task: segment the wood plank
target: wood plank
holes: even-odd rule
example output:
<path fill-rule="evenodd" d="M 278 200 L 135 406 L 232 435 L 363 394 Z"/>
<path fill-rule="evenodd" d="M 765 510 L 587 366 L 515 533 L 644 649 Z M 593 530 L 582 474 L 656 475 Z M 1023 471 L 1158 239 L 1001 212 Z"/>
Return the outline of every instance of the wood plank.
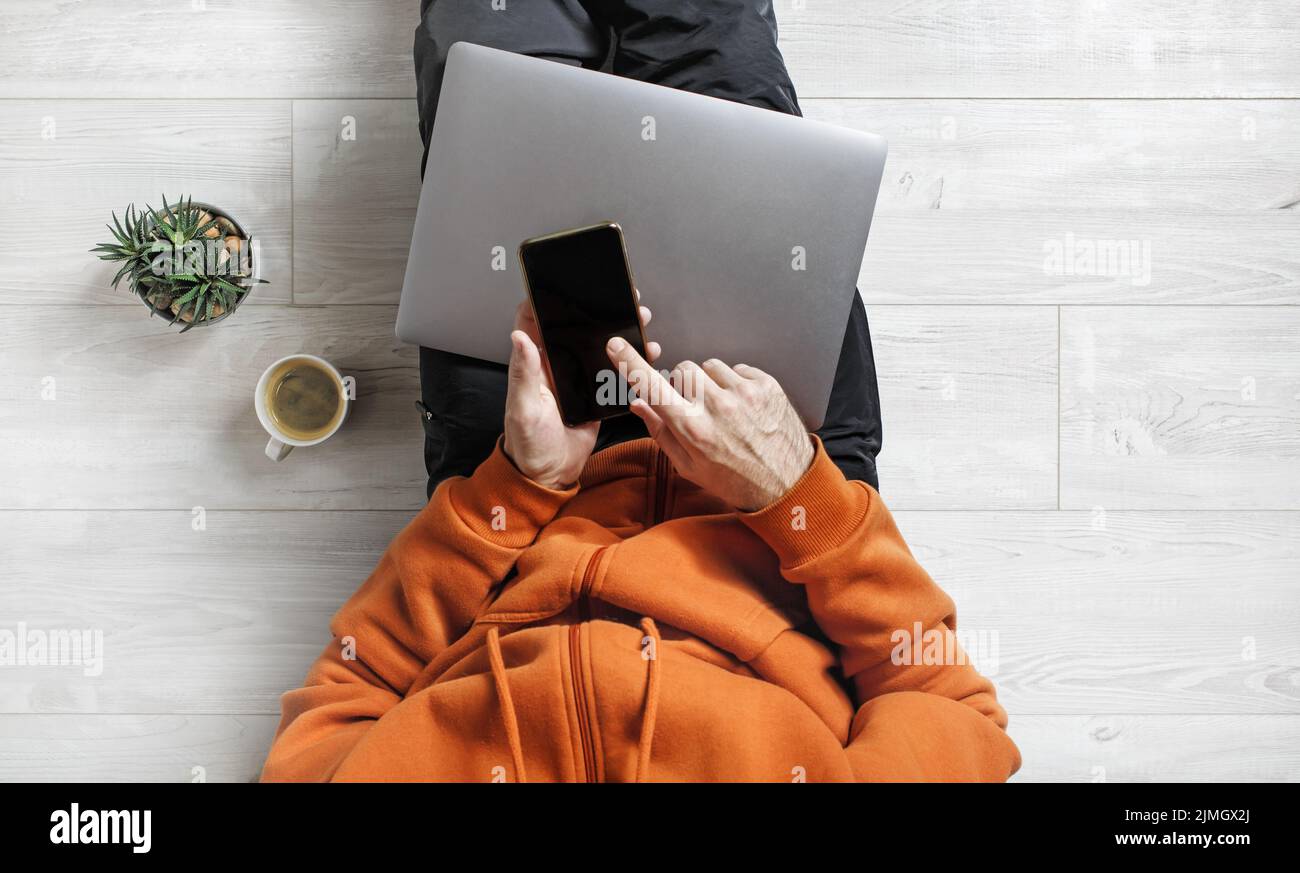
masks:
<path fill-rule="evenodd" d="M 1257 0 L 1248 11 L 1226 4 L 1180 4 L 1173 0 L 1140 0 L 1119 5 L 1102 0 L 1081 4 L 1064 0 L 1028 5 L 1009 0 L 777 0 L 780 46 L 803 97 L 925 97 L 943 95 L 978 97 L 1288 97 L 1300 95 L 1300 70 L 1294 62 L 1300 16 L 1291 0 Z M 143 56 L 181 34 L 205 64 L 204 89 L 211 96 L 332 97 L 410 97 L 415 93 L 411 61 L 412 33 L 418 21 L 418 0 L 390 0 L 362 5 L 336 0 L 319 0 L 307 14 L 294 0 L 197 0 L 180 6 L 152 0 L 123 5 L 33 0 L 6 8 L 0 21 L 6 34 L 6 64 L 0 72 L 0 97 L 93 96 L 172 97 L 172 83 L 165 75 L 143 76 L 122 58 Z"/>
<path fill-rule="evenodd" d="M 1300 716 L 1209 716 L 1111 715 L 1105 716 L 1012 716 L 1011 733 L 1022 751 L 1024 762 L 1016 782 L 1223 782 L 1256 781 L 1292 782 L 1300 780 Z M 191 782 L 198 766 L 208 782 L 251 782 L 257 779 L 277 723 L 275 716 L 0 715 L 0 780 L 54 782 Z"/>
<path fill-rule="evenodd" d="M 250 782 L 257 781 L 278 720 L 275 716 L 181 715 L 67 716 L 0 715 L 0 781 L 11 782 Z"/>
<path fill-rule="evenodd" d="M 884 425 L 883 449 L 878 461 L 882 491 L 894 508 L 925 509 L 1056 508 L 1056 388 L 1057 328 L 1054 307 L 871 306 L 868 310 L 879 381 Z"/>
<path fill-rule="evenodd" d="M 1300 509 L 1300 313 L 1293 307 L 1184 307 L 1153 309 L 1099 308 L 1063 308 L 1061 328 L 1061 498 L 1065 508 L 1185 508 Z"/>
<path fill-rule="evenodd" d="M 880 133 L 890 142 L 890 154 L 877 206 L 884 214 L 895 210 L 1064 208 L 1074 212 L 1089 210 L 1256 211 L 1288 208 L 1300 201 L 1300 106 L 1293 101 L 1147 100 L 931 100 L 810 100 L 804 114 L 836 125 Z"/>
<path fill-rule="evenodd" d="M 249 302 L 286 302 L 291 296 L 291 107 L 287 101 L 220 101 L 187 99 L 160 104 L 156 101 L 0 101 L 0 199 L 6 204 L 0 215 L 0 303 L 92 304 L 109 303 L 144 308 L 123 286 L 114 292 L 109 286 L 117 265 L 99 260 L 88 251 L 96 244 L 113 239 L 105 226 L 114 210 L 120 216 L 128 204 L 160 206 L 163 193 L 171 199 L 187 196 L 225 208 L 259 241 L 264 276 L 270 283 L 258 287 Z"/>
<path fill-rule="evenodd" d="M 2 512 L 7 547 L 0 554 L 0 626 L 17 634 L 19 621 L 31 630 L 99 632 L 102 659 L 65 666 L 6 666 L 0 673 L 0 712 L 206 713 L 278 714 L 280 694 L 301 684 L 309 666 L 329 641 L 328 620 L 371 572 L 389 541 L 413 516 L 414 512 L 205 512 L 202 530 L 194 530 L 195 513 L 187 509 L 173 511 L 63 512 Z"/>
<path fill-rule="evenodd" d="M 968 647 L 979 666 L 995 679 L 1002 702 L 1016 715 L 1120 713 L 1300 713 L 1300 647 L 1293 630 L 1300 618 L 1300 517 L 1294 513 L 1109 512 L 1100 520 L 1091 512 L 901 512 L 897 520 L 916 557 L 959 604 L 959 631 L 979 644 Z M 8 545 L 0 557 L 0 610 L 6 629 L 97 630 L 102 634 L 102 672 L 80 666 L 6 667 L 0 674 L 0 712 L 51 712 L 275 714 L 281 692 L 297 686 L 328 639 L 328 620 L 369 573 L 393 535 L 410 520 L 412 512 L 206 512 L 205 530 L 193 530 L 191 510 L 170 511 L 11 511 L 0 514 Z"/>
<path fill-rule="evenodd" d="M 808 116 L 886 134 L 893 148 L 861 280 L 872 321 L 885 410 L 884 493 L 915 553 L 958 603 L 962 632 L 998 634 L 987 659 L 1026 761 L 1021 781 L 1300 781 L 1300 587 L 1299 369 L 1300 117 L 1300 97 L 1300 7 L 1290 0 L 1261 0 L 1247 8 L 1157 0 L 1024 5 L 1006 0 L 776 0 L 782 45 Z M 0 492 L 0 628 L 98 629 L 105 641 L 103 675 L 68 666 L 0 670 L 0 779 L 191 781 L 255 780 L 278 719 L 278 695 L 297 684 L 327 638 L 327 621 L 424 499 L 414 353 L 390 334 L 419 178 L 410 47 L 418 0 L 366 5 L 324 0 L 307 12 L 289 0 L 117 4 L 33 0 L 1 11 L 0 105 Z M 113 271 L 88 255 L 111 208 L 183 189 L 227 206 L 262 238 L 269 279 L 255 303 L 385 304 L 328 308 L 252 305 L 223 326 L 178 337 L 105 283 Z M 271 465 L 247 395 L 264 364 L 293 350 L 319 351 L 358 377 L 361 398 L 347 430 L 328 445 Z M 124 63 L 181 33 L 205 60 L 197 100 L 176 100 L 172 81 Z M 1047 263 L 1055 247 L 1135 243 L 1144 265 L 1058 270 Z M 343 114 L 358 119 L 356 142 L 338 136 Z M 1072 98 L 1248 98 L 1234 101 Z"/>
<path fill-rule="evenodd" d="M 400 344 L 393 334 L 394 306 L 333 307 L 248 306 L 218 325 L 181 334 L 138 307 L 29 306 L 0 307 L 6 336 L 0 352 L 0 486 L 0 508 L 313 508 L 416 508 L 424 503 L 422 432 L 413 403 L 419 396 L 416 348 Z M 299 351 L 320 354 L 358 381 L 352 416 L 338 435 L 319 447 L 297 450 L 279 465 L 263 457 L 265 435 L 253 411 L 253 389 L 262 370 L 276 359 Z"/>
<path fill-rule="evenodd" d="M 423 503 L 421 434 L 410 404 L 419 396 L 415 348 L 400 345 L 391 333 L 392 306 L 337 309 L 250 307 L 225 324 L 180 336 L 132 308 L 13 307 L 5 312 L 13 340 L 0 351 L 0 376 L 14 402 L 0 408 L 0 435 L 8 448 L 0 457 L 0 506 L 17 508 L 413 508 Z M 1047 508 L 1055 505 L 1055 312 L 1042 307 L 874 307 L 871 312 L 888 434 L 880 466 L 887 493 L 903 508 Z M 361 395 L 353 418 L 339 437 L 276 466 L 261 458 L 262 432 L 251 410 L 250 393 L 261 370 L 274 359 L 298 350 L 319 351 L 358 376 Z M 151 399 L 155 393 L 221 372 L 222 387 Z M 57 400 L 41 400 L 45 381 L 52 378 Z M 141 364 L 189 355 L 165 369 Z M 353 457 L 365 445 L 368 463 L 356 464 Z"/>
<path fill-rule="evenodd" d="M 882 213 L 874 222 L 859 278 L 859 288 L 868 304 L 1058 304 L 1062 305 L 1245 304 L 1294 305 L 1300 301 L 1300 214 L 1290 209 L 1255 212 L 1178 212 L 1152 209 L 1079 211 L 1030 208 L 1023 210 L 935 210 Z"/>
<path fill-rule="evenodd" d="M 1109 509 L 1071 512 L 899 512 L 897 521 L 915 556 L 958 605 L 958 632 L 970 635 L 975 662 L 994 679 L 1003 705 L 1016 714 L 1179 713 L 1300 713 L 1300 641 L 1294 632 L 1300 613 L 1300 515 L 1289 512 L 1128 512 Z"/>
<path fill-rule="evenodd" d="M 294 257 L 295 301 L 301 303 L 396 303 L 401 291 L 420 188 L 419 166 L 422 152 L 415 101 L 352 100 L 348 101 L 294 101 Z"/>
<path fill-rule="evenodd" d="M 1300 111 L 1287 101 L 1259 101 L 1221 106 L 1212 101 L 1083 103 L 1076 101 L 878 101 L 815 100 L 806 102 L 808 116 L 887 135 L 893 148 L 859 282 L 870 303 L 1111 304 L 1193 303 L 1294 304 L 1300 301 L 1300 210 L 1274 208 L 1300 196 L 1293 167 L 1300 163 Z M 400 293 L 418 190 L 419 145 L 413 101 L 298 101 L 295 105 L 295 298 L 299 303 L 396 302 Z M 357 119 L 357 141 L 341 139 L 343 116 Z M 1255 139 L 1242 139 L 1244 118 L 1253 118 Z"/>
<path fill-rule="evenodd" d="M 1010 732 L 1022 751 L 1024 762 L 1016 782 L 1300 782 L 1300 716 L 1221 715 L 1213 716 L 1105 715 L 1096 717 L 1062 716 L 1012 717 Z"/>
<path fill-rule="evenodd" d="M 69 4 L 60 0 L 31 0 L 20 5 L 8 4 L 0 20 L 0 30 L 5 31 L 6 61 L 0 73 L 0 97 L 141 97 L 174 99 L 177 80 L 167 62 L 152 70 L 143 65 L 161 46 L 170 46 L 183 39 L 189 57 L 200 61 L 182 66 L 185 86 L 202 90 L 206 96 L 235 98 L 296 97 L 411 97 L 415 92 L 412 58 L 413 32 L 419 20 L 419 0 L 382 0 L 360 4 L 343 0 L 318 0 L 307 7 L 297 0 L 141 0 L 128 4 L 97 2 Z"/>
<path fill-rule="evenodd" d="M 1295 47 L 1300 41 L 1300 11 L 1288 0 L 1266 0 L 1249 4 L 1179 3 L 1174 0 L 1101 0 L 1024 3 L 1017 0 L 775 0 L 781 48 L 800 94 L 807 97 L 840 96 L 927 97 L 941 95 L 980 97 L 1288 97 L 1300 94 L 1300 68 L 1295 63 Z"/>

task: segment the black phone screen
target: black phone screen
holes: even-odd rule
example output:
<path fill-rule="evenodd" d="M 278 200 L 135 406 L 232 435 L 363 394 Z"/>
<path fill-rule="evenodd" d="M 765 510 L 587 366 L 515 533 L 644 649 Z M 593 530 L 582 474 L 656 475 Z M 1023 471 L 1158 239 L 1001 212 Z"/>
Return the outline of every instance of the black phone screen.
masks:
<path fill-rule="evenodd" d="M 562 417 L 570 425 L 612 417 L 628 411 L 626 383 L 610 362 L 604 347 L 610 338 L 620 335 L 644 357 L 645 353 L 635 296 L 620 231 L 616 225 L 602 225 L 572 233 L 525 242 L 520 248 L 520 256 Z"/>

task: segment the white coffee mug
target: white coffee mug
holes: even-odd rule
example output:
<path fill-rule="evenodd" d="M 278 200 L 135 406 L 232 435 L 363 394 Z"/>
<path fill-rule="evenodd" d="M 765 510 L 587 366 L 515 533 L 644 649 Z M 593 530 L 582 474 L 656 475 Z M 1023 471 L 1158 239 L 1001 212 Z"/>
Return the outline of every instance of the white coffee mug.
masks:
<path fill-rule="evenodd" d="M 327 361 L 317 356 L 305 354 L 295 354 L 280 359 L 268 366 L 259 379 L 255 391 L 255 410 L 260 423 L 270 436 L 265 448 L 266 456 L 275 461 L 281 461 L 296 447 L 307 447 L 317 445 L 330 438 L 340 429 L 350 413 L 350 400 L 347 383 L 337 369 Z M 284 365 L 295 360 L 311 361 L 333 376 L 343 402 L 343 412 L 336 423 L 327 433 L 310 440 L 296 439 L 284 433 L 276 424 L 266 406 L 266 391 L 271 376 Z"/>

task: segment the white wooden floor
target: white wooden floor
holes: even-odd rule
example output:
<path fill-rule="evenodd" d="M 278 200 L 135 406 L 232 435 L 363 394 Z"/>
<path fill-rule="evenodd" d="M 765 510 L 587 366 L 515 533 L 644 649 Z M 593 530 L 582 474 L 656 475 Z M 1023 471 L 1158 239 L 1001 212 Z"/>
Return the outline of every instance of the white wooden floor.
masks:
<path fill-rule="evenodd" d="M 1292 0 L 779 0 L 782 45 L 808 115 L 885 134 L 892 149 L 861 281 L 876 344 L 885 414 L 884 490 L 917 554 L 958 600 L 963 627 L 997 640 L 987 654 L 1025 758 L 1021 780 L 1300 780 L 1300 134 L 1300 6 Z M 393 339 L 392 324 L 417 193 L 419 152 L 410 47 L 418 0 L 138 0 L 26 0 L 0 13 L 0 630 L 98 629 L 105 644 L 102 676 L 77 667 L 0 667 L 0 779 L 253 780 L 275 725 L 278 694 L 297 683 L 327 638 L 326 621 L 424 498 L 415 352 Z M 178 336 L 105 283 L 112 271 L 89 255 L 110 209 L 166 191 L 226 205 L 262 239 L 271 285 L 223 326 Z M 269 361 L 298 350 L 323 354 L 359 380 L 355 415 L 338 439 L 277 466 L 265 460 L 249 392 Z M 157 46 L 194 45 L 180 81 L 148 61 Z M 339 137 L 345 117 L 356 119 L 356 141 Z"/>

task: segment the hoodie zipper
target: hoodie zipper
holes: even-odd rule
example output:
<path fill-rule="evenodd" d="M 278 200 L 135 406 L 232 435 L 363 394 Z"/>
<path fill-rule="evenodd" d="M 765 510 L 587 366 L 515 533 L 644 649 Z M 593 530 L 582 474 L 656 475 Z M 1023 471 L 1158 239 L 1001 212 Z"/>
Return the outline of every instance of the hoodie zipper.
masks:
<path fill-rule="evenodd" d="M 609 546 L 601 546 L 594 550 L 584 570 L 577 598 L 578 622 L 569 627 L 569 645 L 570 669 L 578 724 L 579 740 L 583 758 L 582 771 L 585 782 L 597 782 L 597 776 L 592 726 L 589 719 L 588 702 L 581 652 L 582 629 L 591 619 L 589 596 L 602 554 Z M 670 470 L 667 456 L 656 448 L 655 463 L 655 497 L 652 515 L 654 524 L 662 523 L 667 511 L 667 482 Z"/>
<path fill-rule="evenodd" d="M 582 753 L 583 774 L 585 782 L 596 782 L 595 751 L 588 709 L 585 678 L 580 652 L 582 629 L 590 619 L 589 593 L 594 582 L 599 560 L 607 546 L 601 546 L 594 551 L 585 567 L 578 595 L 579 622 L 569 626 L 569 648 L 572 683 L 578 724 L 579 740 Z"/>
<path fill-rule="evenodd" d="M 667 495 L 668 462 L 667 457 L 662 451 L 656 447 L 655 466 L 655 498 L 652 523 L 656 525 L 662 522 L 666 513 Z"/>

